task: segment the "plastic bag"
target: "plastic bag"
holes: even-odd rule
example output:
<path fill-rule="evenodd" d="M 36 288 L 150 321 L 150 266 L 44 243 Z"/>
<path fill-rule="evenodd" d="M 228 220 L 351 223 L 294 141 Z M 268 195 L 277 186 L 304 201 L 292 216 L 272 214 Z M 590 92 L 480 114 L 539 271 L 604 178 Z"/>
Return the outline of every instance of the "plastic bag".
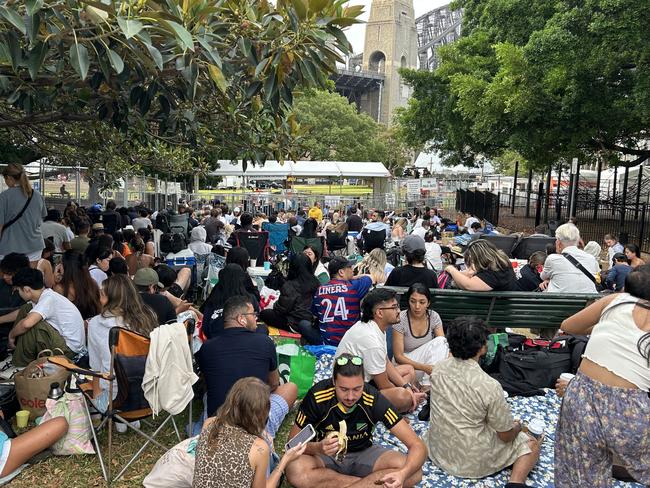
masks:
<path fill-rule="evenodd" d="M 43 421 L 58 417 L 64 417 L 68 423 L 68 430 L 65 436 L 52 446 L 53 454 L 58 455 L 87 454 L 94 454 L 95 451 L 91 441 L 92 435 L 92 426 L 89 419 L 86 415 L 83 396 L 79 393 L 66 393 L 59 400 L 47 399 L 46 404 L 46 411 L 43 417 Z"/>

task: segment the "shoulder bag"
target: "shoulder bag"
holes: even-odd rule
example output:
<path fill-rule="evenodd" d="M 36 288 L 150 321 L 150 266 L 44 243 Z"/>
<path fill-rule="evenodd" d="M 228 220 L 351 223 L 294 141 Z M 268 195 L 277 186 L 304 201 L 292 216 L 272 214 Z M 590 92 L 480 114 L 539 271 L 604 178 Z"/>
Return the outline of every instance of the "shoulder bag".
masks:
<path fill-rule="evenodd" d="M 3 225 L 0 235 L 0 241 L 5 233 L 6 229 L 15 223 L 16 221 L 20 219 L 29 205 L 32 199 L 34 193 L 34 189 L 31 193 L 23 207 L 18 214 Z"/>
<path fill-rule="evenodd" d="M 596 287 L 596 290 L 600 292 L 604 289 L 601 284 L 597 278 L 591 273 L 574 257 L 567 253 L 561 253 L 565 258 L 578 269 L 594 283 Z"/>

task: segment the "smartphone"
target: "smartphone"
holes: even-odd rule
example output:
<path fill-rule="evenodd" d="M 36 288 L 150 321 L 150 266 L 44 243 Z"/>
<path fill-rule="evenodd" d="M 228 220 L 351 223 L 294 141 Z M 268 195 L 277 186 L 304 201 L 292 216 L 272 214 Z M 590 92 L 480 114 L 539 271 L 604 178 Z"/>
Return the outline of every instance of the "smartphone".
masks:
<path fill-rule="evenodd" d="M 316 433 L 312 425 L 308 424 L 295 436 L 285 445 L 285 450 L 290 449 L 302 443 L 308 442 L 315 437 Z"/>

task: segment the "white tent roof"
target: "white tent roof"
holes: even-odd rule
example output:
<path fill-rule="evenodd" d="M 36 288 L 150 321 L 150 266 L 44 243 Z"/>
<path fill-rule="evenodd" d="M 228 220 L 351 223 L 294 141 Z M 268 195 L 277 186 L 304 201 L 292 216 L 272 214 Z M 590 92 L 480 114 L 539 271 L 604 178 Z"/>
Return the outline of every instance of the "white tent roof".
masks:
<path fill-rule="evenodd" d="M 220 168 L 210 173 L 213 176 L 247 176 L 251 178 L 276 177 L 285 177 L 289 176 L 300 177 L 330 176 L 339 177 L 391 177 L 390 171 L 380 162 L 349 162 L 327 161 L 286 161 L 282 166 L 278 161 L 269 160 L 262 166 L 254 166 L 249 163 L 244 174 L 241 160 L 234 164 L 227 160 L 219 160 Z"/>

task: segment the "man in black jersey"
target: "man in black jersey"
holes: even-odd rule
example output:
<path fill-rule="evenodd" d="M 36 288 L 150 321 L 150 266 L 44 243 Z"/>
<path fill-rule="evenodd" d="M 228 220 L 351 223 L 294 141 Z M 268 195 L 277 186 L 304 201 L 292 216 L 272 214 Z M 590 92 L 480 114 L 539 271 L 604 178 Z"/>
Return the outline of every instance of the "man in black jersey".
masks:
<path fill-rule="evenodd" d="M 333 378 L 320 381 L 311 388 L 302 403 L 289 436 L 289 440 L 308 424 L 313 426 L 317 434 L 314 442 L 309 442 L 304 454 L 287 466 L 287 477 L 292 486 L 297 488 L 356 487 L 384 486 L 390 488 L 410 487 L 418 483 L 422 475 L 421 469 L 426 457 L 426 447 L 409 425 L 383 395 L 374 387 L 364 382 L 363 362 L 360 357 L 345 353 L 336 358 L 334 365 Z M 375 424 L 380 421 L 408 448 L 408 455 L 372 444 L 372 437 Z M 347 447 L 336 438 L 327 435 L 332 432 L 341 431 L 341 421 L 345 421 L 347 437 Z"/>

